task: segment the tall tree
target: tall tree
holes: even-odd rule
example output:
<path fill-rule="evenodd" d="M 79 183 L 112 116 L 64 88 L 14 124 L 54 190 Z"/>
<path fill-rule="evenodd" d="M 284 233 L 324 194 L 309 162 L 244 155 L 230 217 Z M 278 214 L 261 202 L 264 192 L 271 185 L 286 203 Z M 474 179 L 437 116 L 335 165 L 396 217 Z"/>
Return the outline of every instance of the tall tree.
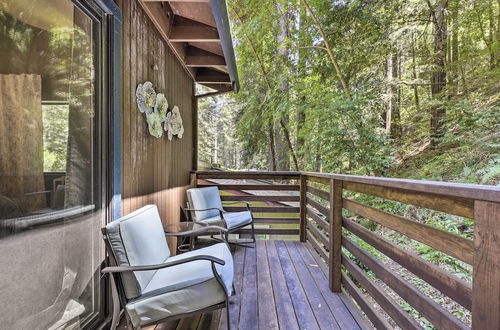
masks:
<path fill-rule="evenodd" d="M 448 0 L 436 0 L 435 4 L 431 4 L 431 0 L 426 0 L 431 14 L 433 26 L 433 31 L 434 69 L 431 76 L 431 93 L 434 98 L 439 99 L 446 85 L 446 55 L 448 38 L 447 15 Z M 431 121 L 430 125 L 432 142 L 433 146 L 439 143 L 437 139 L 443 136 L 443 121 L 445 114 L 445 108 L 441 103 L 432 107 L 431 112 Z"/>

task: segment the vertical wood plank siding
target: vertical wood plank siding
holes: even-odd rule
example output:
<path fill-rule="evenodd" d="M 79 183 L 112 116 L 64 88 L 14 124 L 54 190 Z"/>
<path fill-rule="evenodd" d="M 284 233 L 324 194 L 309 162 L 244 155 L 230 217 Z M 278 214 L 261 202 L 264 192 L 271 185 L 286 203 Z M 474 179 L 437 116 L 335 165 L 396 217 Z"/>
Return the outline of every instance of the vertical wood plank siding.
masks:
<path fill-rule="evenodd" d="M 193 82 L 177 60 L 141 7 L 134 1 L 117 0 L 116 2 L 122 11 L 123 18 L 122 51 L 122 162 L 122 213 L 127 214 L 147 204 L 157 204 L 164 225 L 178 221 L 180 208 L 185 202 L 185 191 L 189 184 L 189 173 L 194 168 L 193 163 L 194 138 L 193 133 L 194 113 Z M 157 93 L 164 93 L 171 109 L 175 104 L 179 107 L 185 130 L 182 140 L 175 137 L 170 142 L 166 135 L 158 139 L 149 134 L 145 116 L 136 109 L 135 92 L 137 85 L 148 80 L 151 81 Z M 174 242 L 169 242 L 172 249 Z M 157 64 L 158 70 L 152 68 Z"/>

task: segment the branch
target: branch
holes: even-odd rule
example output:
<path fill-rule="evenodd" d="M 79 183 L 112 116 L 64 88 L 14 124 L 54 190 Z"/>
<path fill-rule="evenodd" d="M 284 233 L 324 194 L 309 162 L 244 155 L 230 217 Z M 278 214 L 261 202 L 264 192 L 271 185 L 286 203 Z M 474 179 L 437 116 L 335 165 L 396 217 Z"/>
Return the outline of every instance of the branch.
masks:
<path fill-rule="evenodd" d="M 353 100 L 352 99 L 351 93 L 344 76 L 337 61 L 336 60 L 334 55 L 330 47 L 328 40 L 318 19 L 309 4 L 307 0 L 301 0 L 304 5 L 310 14 L 315 24 L 319 31 L 319 32 L 323 39 L 323 43 L 325 44 L 325 48 L 327 52 L 334 67 L 338 77 L 349 100 Z"/>
<path fill-rule="evenodd" d="M 301 46 L 296 49 L 308 49 L 312 48 L 315 49 L 319 49 L 327 51 L 327 48 L 326 48 L 322 46 L 316 46 L 313 45 L 309 46 Z"/>

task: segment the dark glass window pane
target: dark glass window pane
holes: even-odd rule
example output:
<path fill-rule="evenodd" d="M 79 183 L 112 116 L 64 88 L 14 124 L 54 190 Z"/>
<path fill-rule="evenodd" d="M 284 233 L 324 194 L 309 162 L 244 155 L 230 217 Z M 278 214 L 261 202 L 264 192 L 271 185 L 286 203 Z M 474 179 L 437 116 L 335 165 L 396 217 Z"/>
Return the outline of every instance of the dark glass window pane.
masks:
<path fill-rule="evenodd" d="M 96 106 L 95 83 L 97 78 L 96 57 L 96 22 L 70 0 L 9 0 L 0 2 L 0 251 L 0 265 L 2 269 L 0 276 L 0 291 L 3 302 L 0 307 L 0 328 L 19 329 L 79 328 L 99 313 L 99 265 L 102 258 L 102 244 L 99 233 L 104 217 L 99 207 L 99 182 L 96 178 L 99 166 L 94 156 L 96 143 Z"/>

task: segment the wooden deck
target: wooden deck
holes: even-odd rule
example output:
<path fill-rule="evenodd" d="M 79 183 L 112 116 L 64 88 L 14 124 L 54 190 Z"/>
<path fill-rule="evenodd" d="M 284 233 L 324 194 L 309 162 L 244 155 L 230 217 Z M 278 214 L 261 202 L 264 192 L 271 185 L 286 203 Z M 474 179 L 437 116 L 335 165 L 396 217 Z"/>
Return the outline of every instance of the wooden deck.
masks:
<path fill-rule="evenodd" d="M 349 298 L 343 294 L 332 293 L 329 288 L 326 269 L 304 243 L 289 241 L 258 240 L 255 248 L 236 247 L 234 253 L 236 294 L 230 298 L 231 329 L 308 329 L 357 329 L 366 328 L 366 324 L 358 309 L 353 306 Z M 226 329 L 226 312 L 223 310 L 212 313 L 199 314 L 179 321 L 160 324 L 155 330 L 174 329 Z M 155 329 L 155 326 L 146 328 L 150 330 Z"/>

